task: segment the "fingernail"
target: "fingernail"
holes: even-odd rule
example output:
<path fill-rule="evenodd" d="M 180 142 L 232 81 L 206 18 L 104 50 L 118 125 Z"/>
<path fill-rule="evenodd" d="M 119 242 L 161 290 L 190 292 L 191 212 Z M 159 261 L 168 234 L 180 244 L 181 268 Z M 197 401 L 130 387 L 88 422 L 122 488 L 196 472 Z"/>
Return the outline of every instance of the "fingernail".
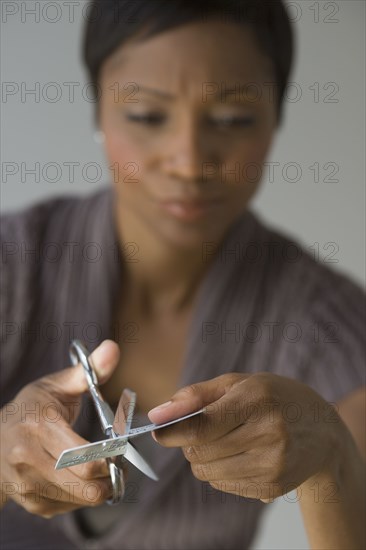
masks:
<path fill-rule="evenodd" d="M 149 413 L 155 412 L 154 413 L 166 408 L 172 404 L 172 401 L 170 400 L 150 410 Z"/>

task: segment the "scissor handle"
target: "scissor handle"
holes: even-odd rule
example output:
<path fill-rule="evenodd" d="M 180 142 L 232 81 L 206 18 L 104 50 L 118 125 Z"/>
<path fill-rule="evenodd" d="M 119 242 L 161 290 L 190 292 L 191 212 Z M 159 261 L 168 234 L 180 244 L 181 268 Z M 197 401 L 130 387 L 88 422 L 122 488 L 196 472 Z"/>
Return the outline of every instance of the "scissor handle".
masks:
<path fill-rule="evenodd" d="M 103 433 L 109 437 L 114 437 L 113 427 L 114 417 L 115 416 L 109 405 L 104 400 L 98 388 L 98 380 L 94 370 L 89 361 L 89 357 L 90 353 L 82 342 L 78 340 L 73 340 L 70 345 L 70 349 L 69 351 L 71 360 L 75 366 L 80 362 L 83 366 L 85 375 L 88 383 L 89 389 L 102 427 Z"/>
<path fill-rule="evenodd" d="M 124 492 L 124 482 L 123 473 L 121 469 L 113 462 L 111 458 L 105 458 L 108 465 L 113 489 L 113 494 L 111 498 L 106 501 L 108 505 L 114 505 L 119 503 L 123 500 Z"/>
<path fill-rule="evenodd" d="M 90 353 L 84 344 L 79 340 L 76 339 L 71 342 L 69 350 L 69 354 L 73 365 L 76 366 L 79 362 L 83 365 L 85 375 L 89 386 L 98 386 L 98 380 L 96 375 L 88 360 Z"/>

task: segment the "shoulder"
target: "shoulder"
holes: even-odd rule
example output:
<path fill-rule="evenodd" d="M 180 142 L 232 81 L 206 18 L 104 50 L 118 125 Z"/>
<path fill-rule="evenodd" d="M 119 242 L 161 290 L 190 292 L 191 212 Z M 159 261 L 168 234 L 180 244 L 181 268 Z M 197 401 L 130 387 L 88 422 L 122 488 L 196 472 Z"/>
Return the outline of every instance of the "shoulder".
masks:
<path fill-rule="evenodd" d="M 86 212 L 94 213 L 104 205 L 110 198 L 110 188 L 104 188 L 86 196 L 72 195 L 56 197 L 38 202 L 35 204 L 14 212 L 2 214 L 0 218 L 0 234 L 2 243 L 8 243 L 7 250 L 11 248 L 11 244 L 16 241 L 21 243 L 34 238 L 40 238 L 48 235 L 59 221 L 72 221 L 80 215 L 85 215 Z M 65 232 L 69 224 L 64 224 L 61 231 Z M 6 258 L 10 260 L 10 251 Z M 4 255 L 2 258 L 4 262 Z"/>
<path fill-rule="evenodd" d="M 47 232 L 47 225 L 54 212 L 68 203 L 71 199 L 53 199 L 38 203 L 15 212 L 3 214 L 0 219 L 1 261 L 2 265 L 1 288 L 1 315 L 3 319 L 7 317 L 13 318 L 12 312 L 24 309 L 26 295 L 30 290 L 39 268 L 40 244 L 42 238 Z"/>
<path fill-rule="evenodd" d="M 272 334 L 278 336 L 276 342 L 264 346 L 270 351 L 268 357 L 267 368 L 285 376 L 298 378 L 311 386 L 327 399 L 331 401 L 338 400 L 365 384 L 364 360 L 366 355 L 366 342 L 364 331 L 366 320 L 366 295 L 363 289 L 349 276 L 325 261 L 321 256 L 313 257 L 314 250 L 304 247 L 300 242 L 266 225 L 257 216 L 253 216 L 253 240 L 261 250 L 262 258 L 253 268 L 257 281 L 258 296 L 255 315 L 265 324 L 271 324 Z"/>
<path fill-rule="evenodd" d="M 286 304 L 290 310 L 302 305 L 309 309 L 319 309 L 326 303 L 335 308 L 337 304 L 342 305 L 348 310 L 365 314 L 365 291 L 347 274 L 337 267 L 336 247 L 335 243 L 330 243 L 325 256 L 320 253 L 316 245 L 307 247 L 294 238 L 269 226 L 261 220 L 256 215 L 252 214 L 254 229 L 253 234 L 263 260 L 261 265 L 267 275 L 265 283 L 270 284 L 273 290 L 271 298 Z"/>
<path fill-rule="evenodd" d="M 2 360 L 4 365 L 8 359 L 14 364 L 21 351 L 17 338 L 23 324 L 31 319 L 43 292 L 43 272 L 47 269 L 49 273 L 60 267 L 60 262 L 54 262 L 53 257 L 59 253 L 59 248 L 67 241 L 77 241 L 83 231 L 87 233 L 86 219 L 92 220 L 99 208 L 108 200 L 108 189 L 104 189 L 88 196 L 66 196 L 48 199 L 14 212 L 3 214 L 0 219 L 1 266 L 0 289 L 0 315 L 2 326 Z M 67 257 L 63 252 L 62 259 Z"/>
<path fill-rule="evenodd" d="M 29 242 L 35 239 L 39 239 L 45 232 L 49 223 L 54 215 L 57 215 L 71 209 L 80 201 L 80 197 L 58 197 L 39 202 L 35 204 L 14 212 L 2 214 L 0 220 L 0 231 L 2 250 L 2 262 L 6 265 L 11 264 L 14 259 L 18 256 L 17 252 Z"/>
<path fill-rule="evenodd" d="M 69 239 L 76 238 L 85 230 L 86 222 L 96 218 L 95 216 L 110 198 L 109 189 L 103 189 L 88 196 L 66 196 L 49 199 L 15 212 L 3 214 L 0 219 L 1 259 L 4 279 L 11 283 L 10 287 L 14 290 L 16 281 L 24 281 L 38 271 L 43 262 L 47 249 Z"/>
<path fill-rule="evenodd" d="M 14 212 L 3 214 L 0 218 L 0 236 L 3 266 L 9 269 L 16 264 L 22 265 L 23 269 L 40 262 L 29 262 L 31 257 L 39 260 L 41 255 L 41 242 L 50 243 L 55 239 L 73 235 L 83 224 L 87 218 L 92 218 L 110 199 L 109 188 L 104 188 L 88 196 L 65 196 L 48 199 Z M 27 258 L 27 262 L 23 261 Z"/>

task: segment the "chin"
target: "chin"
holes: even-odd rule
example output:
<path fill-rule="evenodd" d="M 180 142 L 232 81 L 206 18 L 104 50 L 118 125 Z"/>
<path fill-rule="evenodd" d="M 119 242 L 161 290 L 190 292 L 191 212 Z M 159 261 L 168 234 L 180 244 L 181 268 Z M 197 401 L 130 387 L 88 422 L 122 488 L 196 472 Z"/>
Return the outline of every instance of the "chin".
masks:
<path fill-rule="evenodd" d="M 204 224 L 188 223 L 183 224 L 179 223 L 161 223 L 161 219 L 159 225 L 154 226 L 156 233 L 159 238 L 176 249 L 197 251 L 197 249 L 202 249 L 205 243 L 211 243 L 218 244 L 222 239 L 229 225 L 222 222 L 218 225 L 217 220 L 207 220 Z"/>

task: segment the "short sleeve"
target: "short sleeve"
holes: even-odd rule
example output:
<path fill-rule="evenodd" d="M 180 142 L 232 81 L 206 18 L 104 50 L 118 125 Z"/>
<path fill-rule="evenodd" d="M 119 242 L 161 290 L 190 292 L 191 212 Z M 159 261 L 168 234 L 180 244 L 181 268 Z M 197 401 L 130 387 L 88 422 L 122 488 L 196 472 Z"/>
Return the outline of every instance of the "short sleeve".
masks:
<path fill-rule="evenodd" d="M 2 404 L 8 400 L 11 383 L 16 378 L 20 379 L 22 375 L 19 369 L 25 351 L 22 332 L 24 326 L 31 319 L 33 308 L 37 302 L 38 276 L 40 266 L 39 255 L 39 239 L 42 232 L 42 224 L 44 209 L 43 205 L 39 205 L 14 213 L 3 215 L 0 221 L 1 262 L 0 291 L 1 352 L 0 357 L 1 399 Z"/>
<path fill-rule="evenodd" d="M 365 328 L 366 324 L 366 301 L 364 292 L 346 276 L 331 270 L 323 266 L 317 266 L 318 276 L 309 293 L 307 306 L 307 331 L 308 345 L 303 350 L 301 363 L 302 381 L 306 383 L 319 393 L 325 399 L 330 402 L 337 402 L 350 393 L 366 384 L 365 368 L 366 350 Z"/>

